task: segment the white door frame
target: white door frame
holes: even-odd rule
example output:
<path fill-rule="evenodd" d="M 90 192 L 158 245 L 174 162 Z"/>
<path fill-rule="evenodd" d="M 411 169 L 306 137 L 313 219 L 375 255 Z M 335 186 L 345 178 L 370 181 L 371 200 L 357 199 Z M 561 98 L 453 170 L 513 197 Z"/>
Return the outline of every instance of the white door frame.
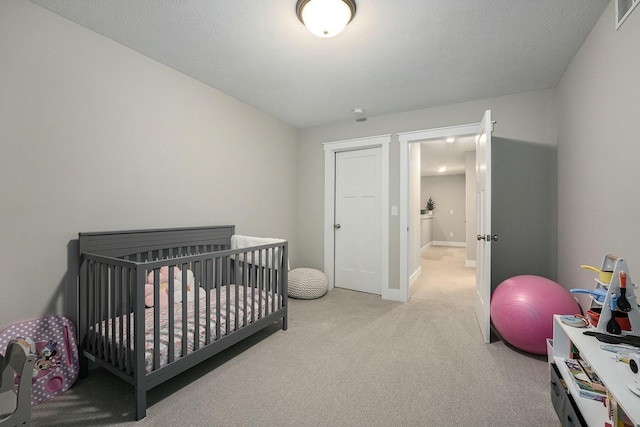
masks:
<path fill-rule="evenodd" d="M 334 288 L 334 264 L 335 252 L 334 229 L 335 199 L 335 162 L 336 152 L 351 151 L 378 147 L 382 149 L 381 162 L 382 193 L 381 200 L 381 242 L 380 255 L 382 298 L 387 299 L 393 299 L 395 290 L 389 290 L 389 161 L 389 147 L 392 135 L 383 135 L 347 140 L 336 141 L 324 143 L 325 157 L 325 181 L 324 226 L 324 271 L 329 283 L 329 289 Z"/>
<path fill-rule="evenodd" d="M 409 143 L 411 143 L 434 139 L 443 139 L 447 137 L 475 136 L 480 126 L 479 122 L 470 124 L 417 131 L 398 133 L 400 145 L 400 254 L 399 279 L 402 301 L 408 301 L 409 280 L 408 263 L 408 247 L 409 203 L 408 197 L 409 189 L 408 175 L 409 169 Z"/>

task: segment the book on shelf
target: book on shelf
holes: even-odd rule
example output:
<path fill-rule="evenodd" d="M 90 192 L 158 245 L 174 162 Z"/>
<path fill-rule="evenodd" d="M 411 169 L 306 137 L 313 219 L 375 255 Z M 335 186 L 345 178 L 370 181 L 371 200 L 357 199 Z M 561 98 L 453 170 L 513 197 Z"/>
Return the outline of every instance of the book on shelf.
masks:
<path fill-rule="evenodd" d="M 606 393 L 607 389 L 606 388 L 595 371 L 593 370 L 591 366 L 586 360 L 582 359 L 576 359 L 589 379 L 591 385 L 594 389 L 603 393 Z"/>
<path fill-rule="evenodd" d="M 580 395 L 578 396 L 601 402 L 606 402 L 606 390 L 598 378 L 598 382 L 595 386 L 588 374 L 584 370 L 578 359 L 565 359 L 565 363 L 570 373 Z"/>

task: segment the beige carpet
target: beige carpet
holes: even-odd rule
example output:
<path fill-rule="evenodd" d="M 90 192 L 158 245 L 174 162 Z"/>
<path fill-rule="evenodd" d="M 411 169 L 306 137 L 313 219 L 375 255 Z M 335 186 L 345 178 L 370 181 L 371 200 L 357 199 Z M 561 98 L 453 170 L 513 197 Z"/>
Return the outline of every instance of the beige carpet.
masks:
<path fill-rule="evenodd" d="M 383 300 L 377 296 L 338 289 L 317 300 L 290 300 L 289 330 L 283 332 L 276 325 L 148 392 L 147 417 L 138 423 L 133 422 L 133 388 L 103 370 L 96 370 L 63 395 L 33 408 L 33 425 L 38 426 L 137 425 L 142 426 L 537 426 L 558 426 L 550 400 L 546 359 L 517 352 L 501 343 L 483 344 L 474 313 L 474 270 L 464 267 L 464 249 L 433 247 L 422 258 L 423 276 L 410 288 L 411 300 L 404 304 Z"/>

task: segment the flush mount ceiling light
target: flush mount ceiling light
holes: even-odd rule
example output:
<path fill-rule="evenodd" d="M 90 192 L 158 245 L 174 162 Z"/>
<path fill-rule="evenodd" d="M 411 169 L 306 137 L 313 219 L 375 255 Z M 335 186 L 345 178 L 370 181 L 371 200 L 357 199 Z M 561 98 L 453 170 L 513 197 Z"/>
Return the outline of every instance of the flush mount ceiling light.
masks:
<path fill-rule="evenodd" d="M 356 7 L 355 0 L 298 0 L 296 6 L 296 11 L 298 18 L 308 29 L 312 33 L 317 36 L 326 38 L 335 36 L 340 33 L 353 18 L 356 12 Z"/>

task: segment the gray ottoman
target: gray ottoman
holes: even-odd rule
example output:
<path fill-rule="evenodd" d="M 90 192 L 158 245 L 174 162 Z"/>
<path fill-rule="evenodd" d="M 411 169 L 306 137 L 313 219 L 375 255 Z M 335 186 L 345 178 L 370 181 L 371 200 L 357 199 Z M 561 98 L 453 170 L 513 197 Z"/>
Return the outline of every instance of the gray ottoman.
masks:
<path fill-rule="evenodd" d="M 328 280 L 324 273 L 318 270 L 309 268 L 297 268 L 292 270 L 288 274 L 288 296 L 293 298 L 304 299 L 313 299 L 321 297 L 327 293 L 328 289 Z"/>

